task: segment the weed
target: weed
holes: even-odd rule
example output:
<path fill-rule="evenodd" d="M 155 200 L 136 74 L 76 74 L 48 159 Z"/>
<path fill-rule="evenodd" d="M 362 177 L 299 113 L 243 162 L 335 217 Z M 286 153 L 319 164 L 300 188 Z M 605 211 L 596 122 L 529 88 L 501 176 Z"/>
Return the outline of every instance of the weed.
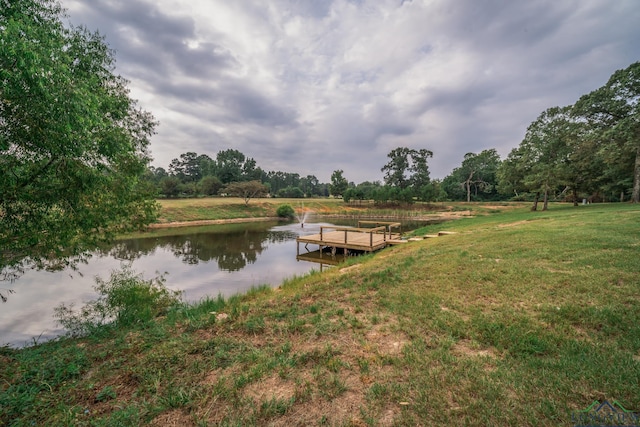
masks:
<path fill-rule="evenodd" d="M 160 405 L 170 408 L 179 408 L 187 406 L 192 400 L 190 391 L 183 387 L 170 387 L 165 394 L 165 395 L 160 398 Z"/>
<path fill-rule="evenodd" d="M 292 407 L 295 402 L 295 397 L 288 399 L 278 399 L 274 397 L 269 400 L 262 403 L 260 407 L 259 414 L 260 418 L 271 418 L 276 416 L 280 416 L 286 414 L 288 410 Z"/>
<path fill-rule="evenodd" d="M 249 317 L 243 324 L 243 327 L 246 332 L 250 334 L 257 334 L 262 333 L 265 329 L 266 325 L 263 317 L 261 316 Z"/>
<path fill-rule="evenodd" d="M 318 384 L 318 390 L 321 395 L 326 398 L 330 400 L 335 399 L 346 391 L 347 391 L 347 387 L 344 381 L 338 374 L 332 373 L 321 372 L 316 375 L 316 380 Z"/>
<path fill-rule="evenodd" d="M 165 288 L 163 276 L 150 280 L 144 280 L 141 276 L 134 273 L 129 266 L 124 265 L 121 270 L 112 271 L 110 279 L 106 281 L 97 277 L 95 289 L 99 295 L 98 299 L 88 303 L 77 312 L 70 306 L 61 305 L 55 308 L 55 315 L 58 321 L 67 331 L 71 336 L 82 336 L 94 333 L 99 333 L 105 325 L 114 324 L 124 327 L 131 325 L 144 324 L 158 316 L 167 313 L 170 308 L 179 306 L 181 293 Z"/>
<path fill-rule="evenodd" d="M 368 374 L 370 371 L 370 367 L 369 360 L 365 358 L 358 358 L 358 365 L 361 373 L 364 374 Z"/>
<path fill-rule="evenodd" d="M 116 397 L 116 393 L 112 386 L 106 386 L 99 392 L 98 392 L 95 399 L 99 402 L 115 399 Z"/>

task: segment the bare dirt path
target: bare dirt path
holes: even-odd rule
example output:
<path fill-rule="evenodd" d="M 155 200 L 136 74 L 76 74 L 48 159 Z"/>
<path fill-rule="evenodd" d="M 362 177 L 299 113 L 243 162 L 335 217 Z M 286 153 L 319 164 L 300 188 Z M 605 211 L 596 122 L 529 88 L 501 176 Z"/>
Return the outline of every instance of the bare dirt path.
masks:
<path fill-rule="evenodd" d="M 160 229 L 180 227 L 200 226 L 211 225 L 228 224 L 250 222 L 259 222 L 276 221 L 281 218 L 275 217 L 254 217 L 252 218 L 238 218 L 228 219 L 206 220 L 183 221 L 179 222 L 155 223 L 148 226 L 149 229 Z"/>

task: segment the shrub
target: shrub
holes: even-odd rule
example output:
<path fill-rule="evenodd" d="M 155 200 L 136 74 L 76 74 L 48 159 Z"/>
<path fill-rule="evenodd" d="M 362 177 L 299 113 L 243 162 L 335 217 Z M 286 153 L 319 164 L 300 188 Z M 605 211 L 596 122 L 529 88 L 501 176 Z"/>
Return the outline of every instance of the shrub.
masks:
<path fill-rule="evenodd" d="M 69 335 L 77 336 L 86 335 L 96 331 L 105 325 L 112 324 L 123 326 L 146 323 L 156 317 L 166 313 L 170 308 L 178 305 L 181 301 L 180 297 L 181 293 L 166 288 L 162 276 L 149 280 L 143 279 L 141 275 L 134 273 L 129 266 L 124 266 L 121 270 L 113 271 L 108 281 L 96 277 L 97 285 L 93 288 L 100 294 L 97 299 L 86 304 L 77 312 L 73 309 L 73 305 L 67 306 L 63 304 L 55 308 L 55 316 L 60 324 L 66 329 Z"/>
<path fill-rule="evenodd" d="M 278 207 L 276 212 L 278 217 L 284 218 L 288 218 L 293 219 L 295 216 L 295 212 L 293 208 L 289 205 L 287 204 L 283 204 Z"/>

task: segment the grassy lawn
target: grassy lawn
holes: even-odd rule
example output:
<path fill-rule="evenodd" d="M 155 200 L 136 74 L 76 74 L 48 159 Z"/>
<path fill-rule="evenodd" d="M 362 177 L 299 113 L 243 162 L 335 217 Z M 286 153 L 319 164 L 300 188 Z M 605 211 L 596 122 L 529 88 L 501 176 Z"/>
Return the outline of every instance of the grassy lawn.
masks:
<path fill-rule="evenodd" d="M 81 425 L 110 426 L 135 425 L 328 425 L 543 426 L 574 425 L 570 413 L 587 408 L 593 401 L 615 400 L 628 409 L 640 411 L 640 206 L 615 204 L 579 206 L 553 205 L 548 212 L 530 212 L 525 208 L 485 206 L 475 211 L 485 213 L 443 225 L 456 234 L 395 246 L 370 256 L 355 258 L 340 267 L 287 281 L 277 290 L 261 289 L 227 300 L 211 299 L 192 306 L 180 305 L 153 320 L 115 328 L 99 328 L 89 337 L 56 341 L 21 350 L 0 349 L 0 425 Z M 431 234 L 442 229 L 441 225 L 419 230 L 418 234 Z"/>

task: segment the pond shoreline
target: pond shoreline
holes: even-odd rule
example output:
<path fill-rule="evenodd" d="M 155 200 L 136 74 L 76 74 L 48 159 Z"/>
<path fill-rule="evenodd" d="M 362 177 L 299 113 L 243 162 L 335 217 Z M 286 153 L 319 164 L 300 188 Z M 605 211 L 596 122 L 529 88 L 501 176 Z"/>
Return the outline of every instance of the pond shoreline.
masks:
<path fill-rule="evenodd" d="M 183 227 L 213 225 L 252 222 L 265 222 L 282 220 L 282 218 L 276 217 L 251 217 L 249 218 L 218 219 L 212 220 L 205 220 L 183 221 L 175 222 L 157 223 L 151 224 L 146 227 L 149 229 L 159 229 Z"/>
<path fill-rule="evenodd" d="M 408 215 L 370 215 L 354 214 L 350 215 L 340 214 L 316 214 L 322 218 L 339 218 L 384 219 L 407 220 L 421 221 L 438 220 L 446 220 L 457 219 L 465 217 L 473 217 L 471 211 L 455 211 L 453 212 L 443 212 L 436 214 L 412 216 Z M 282 221 L 286 219 L 279 217 L 248 217 L 246 218 L 218 219 L 206 220 L 182 221 L 158 223 L 154 223 L 147 226 L 148 229 L 161 229 L 185 227 L 228 224 L 254 222 Z"/>

